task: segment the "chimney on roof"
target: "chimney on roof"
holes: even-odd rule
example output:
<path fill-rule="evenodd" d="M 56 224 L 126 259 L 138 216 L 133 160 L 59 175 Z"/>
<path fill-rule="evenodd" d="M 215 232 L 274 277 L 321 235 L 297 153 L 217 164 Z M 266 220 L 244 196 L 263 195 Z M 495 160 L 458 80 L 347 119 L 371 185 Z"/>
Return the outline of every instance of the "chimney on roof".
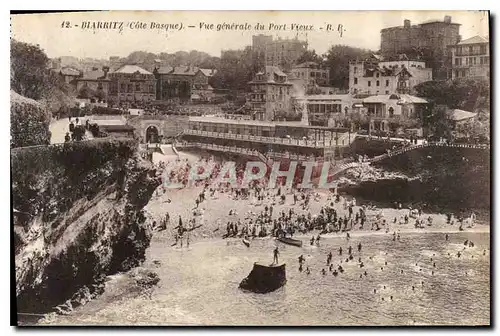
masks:
<path fill-rule="evenodd" d="M 103 73 L 104 71 L 104 76 L 102 77 L 106 78 L 109 71 L 109 67 L 107 66 L 103 66 L 102 69 Z"/>
<path fill-rule="evenodd" d="M 451 24 L 451 16 L 448 16 L 448 15 L 444 17 L 444 23 Z"/>
<path fill-rule="evenodd" d="M 411 21 L 407 19 L 405 19 L 404 22 L 404 28 L 410 28 L 411 26 Z"/>

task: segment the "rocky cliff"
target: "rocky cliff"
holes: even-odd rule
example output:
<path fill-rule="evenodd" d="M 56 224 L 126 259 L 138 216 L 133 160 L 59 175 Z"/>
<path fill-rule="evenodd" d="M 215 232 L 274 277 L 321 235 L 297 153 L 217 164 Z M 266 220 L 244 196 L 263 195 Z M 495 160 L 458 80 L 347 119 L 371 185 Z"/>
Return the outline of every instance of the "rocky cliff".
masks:
<path fill-rule="evenodd" d="M 53 311 L 53 307 L 65 302 L 67 306 L 78 304 L 99 292 L 106 275 L 129 270 L 143 261 L 151 236 L 143 210 L 160 181 L 153 169 L 137 155 L 135 142 L 126 140 L 98 141 L 15 149 L 11 153 L 12 186 L 17 307 L 19 313 L 42 313 Z"/>
<path fill-rule="evenodd" d="M 472 209 L 483 209 L 489 211 L 490 207 L 490 162 L 491 158 L 489 150 L 468 148 L 432 147 L 427 147 L 408 152 L 382 161 L 363 169 L 357 168 L 346 172 L 345 178 L 341 179 L 341 186 L 340 190 L 367 200 L 387 203 L 400 202 L 422 206 L 436 210 L 468 211 Z"/>

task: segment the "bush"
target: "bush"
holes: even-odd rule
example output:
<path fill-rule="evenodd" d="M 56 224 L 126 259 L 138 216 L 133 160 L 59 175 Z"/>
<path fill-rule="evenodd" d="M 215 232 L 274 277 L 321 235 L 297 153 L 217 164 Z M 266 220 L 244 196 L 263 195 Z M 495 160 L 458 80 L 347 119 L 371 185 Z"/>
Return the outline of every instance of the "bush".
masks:
<path fill-rule="evenodd" d="M 22 96 L 11 90 L 11 148 L 38 145 L 46 145 L 50 143 L 51 134 L 49 130 L 50 121 L 51 119 L 49 113 L 43 108 L 41 104 L 31 99 Z"/>

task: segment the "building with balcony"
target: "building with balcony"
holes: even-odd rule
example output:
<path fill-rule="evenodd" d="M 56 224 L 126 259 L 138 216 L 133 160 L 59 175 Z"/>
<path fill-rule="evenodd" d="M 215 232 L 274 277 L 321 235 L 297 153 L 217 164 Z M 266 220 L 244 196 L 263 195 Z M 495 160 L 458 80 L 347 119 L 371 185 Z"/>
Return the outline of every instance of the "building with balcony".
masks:
<path fill-rule="evenodd" d="M 447 49 L 448 46 L 457 44 L 461 39 L 459 32 L 460 24 L 452 22 L 451 16 L 445 16 L 443 21 L 439 20 L 433 20 L 415 25 L 412 25 L 410 20 L 404 20 L 404 26 L 399 26 L 386 28 L 381 30 L 381 55 L 385 57 L 395 56 L 401 54 L 405 54 L 414 56 L 419 55 L 425 56 L 428 66 L 433 69 L 433 78 L 440 80 L 447 78 L 447 60 L 448 56 Z"/>
<path fill-rule="evenodd" d="M 291 75 L 295 78 L 304 80 L 307 85 L 329 86 L 329 69 L 322 69 L 317 63 L 313 62 L 305 62 L 300 64 L 292 66 Z"/>
<path fill-rule="evenodd" d="M 251 154 L 250 152 L 264 153 L 266 157 L 281 158 L 288 153 L 288 158 L 300 156 L 300 160 L 310 160 L 312 156 L 330 159 L 346 150 L 355 138 L 356 134 L 350 133 L 348 129 L 305 125 L 299 122 L 276 122 L 252 120 L 238 120 L 214 117 L 189 117 L 188 125 L 183 134 L 182 139 L 190 143 L 197 143 L 204 149 L 217 148 L 228 149 L 233 147 L 249 153 L 249 155 L 259 156 L 259 154 Z"/>
<path fill-rule="evenodd" d="M 462 78 L 490 79 L 490 54 L 489 37 L 475 36 L 448 47 L 449 48 L 451 57 L 451 79 Z"/>
<path fill-rule="evenodd" d="M 208 82 L 211 77 L 216 73 L 216 69 L 203 69 L 192 66 L 179 66 L 177 67 L 166 66 L 157 68 L 153 72 L 156 79 L 156 99 L 166 101 L 174 100 L 185 101 L 199 100 L 200 101 L 208 101 L 214 96 L 213 89 Z"/>
<path fill-rule="evenodd" d="M 413 88 L 420 83 L 433 80 L 432 69 L 426 67 L 425 62 L 417 60 L 409 60 L 402 55 L 399 60 L 385 60 L 377 55 L 368 60 L 351 62 L 349 66 L 349 92 L 352 94 L 385 95 L 396 94 L 409 94 L 413 93 Z"/>
<path fill-rule="evenodd" d="M 65 83 L 70 84 L 74 84 L 76 79 L 80 77 L 83 73 L 81 71 L 75 68 L 71 67 L 63 67 L 52 71 L 56 71 L 63 79 Z"/>
<path fill-rule="evenodd" d="M 108 100 L 111 104 L 122 105 L 143 106 L 143 105 L 155 100 L 156 94 L 156 83 L 154 75 L 150 72 L 136 65 L 125 65 L 117 70 L 109 74 L 109 87 Z"/>
<path fill-rule="evenodd" d="M 107 101 L 109 90 L 109 85 L 110 81 L 109 74 L 109 67 L 102 67 L 101 71 L 100 69 L 95 68 L 90 71 L 82 73 L 84 74 L 75 80 L 76 83 L 77 97 L 87 99 L 93 99 L 97 101 Z"/>
<path fill-rule="evenodd" d="M 343 95 L 309 95 L 299 98 L 298 97 L 298 102 L 305 105 L 308 117 L 309 124 L 315 126 L 343 127 L 342 121 L 349 117 L 350 112 L 357 111 L 357 106 L 362 107 L 362 99 L 356 99 L 351 95 L 345 94 Z"/>
<path fill-rule="evenodd" d="M 404 94 L 401 95 L 393 94 L 391 95 L 377 95 L 368 97 L 363 99 L 363 103 L 367 109 L 367 116 L 369 120 L 369 130 L 387 133 L 397 133 L 407 128 L 420 128 L 423 117 L 427 108 L 427 101 L 422 98 Z"/>
<path fill-rule="evenodd" d="M 279 111 L 292 111 L 292 105 L 291 99 L 292 95 L 292 83 L 289 82 L 286 74 L 277 67 L 273 66 L 266 66 L 264 71 L 258 72 L 249 84 L 250 88 L 250 93 L 248 94 L 247 101 L 250 106 L 252 115 L 254 120 L 269 121 L 274 120 L 275 114 Z"/>

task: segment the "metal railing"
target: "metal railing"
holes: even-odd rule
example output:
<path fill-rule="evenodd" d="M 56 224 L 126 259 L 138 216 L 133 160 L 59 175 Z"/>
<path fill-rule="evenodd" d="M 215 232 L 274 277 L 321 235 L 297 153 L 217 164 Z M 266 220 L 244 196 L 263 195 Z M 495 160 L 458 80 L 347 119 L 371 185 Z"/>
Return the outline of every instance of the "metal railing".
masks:
<path fill-rule="evenodd" d="M 240 140 L 246 140 L 256 142 L 260 142 L 268 144 L 276 144 L 291 145 L 303 147 L 314 148 L 337 147 L 347 147 L 350 145 L 349 140 L 344 144 L 342 146 L 341 142 L 332 138 L 328 139 L 324 138 L 319 140 L 309 140 L 289 138 L 284 138 L 261 136 L 242 134 L 238 134 L 218 132 L 202 131 L 203 130 L 184 129 L 184 134 L 205 136 L 217 138 Z M 353 132 L 350 136 L 353 141 L 356 136 Z M 346 138 L 349 136 L 343 133 L 341 138 Z"/>

